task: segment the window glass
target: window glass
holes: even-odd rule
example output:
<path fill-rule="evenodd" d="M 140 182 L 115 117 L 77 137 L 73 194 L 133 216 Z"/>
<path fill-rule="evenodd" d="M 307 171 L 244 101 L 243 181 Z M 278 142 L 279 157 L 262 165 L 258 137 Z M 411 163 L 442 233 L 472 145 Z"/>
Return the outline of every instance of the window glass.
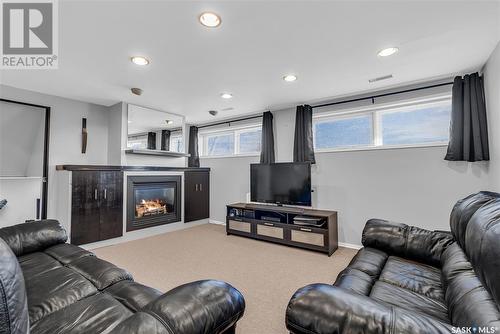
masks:
<path fill-rule="evenodd" d="M 254 130 L 241 132 L 239 135 L 239 152 L 237 152 L 241 154 L 250 153 L 256 153 L 260 152 L 261 148 L 261 133 L 262 133 L 261 129 L 256 129 Z"/>
<path fill-rule="evenodd" d="M 171 136 L 170 139 L 170 145 L 169 150 L 173 152 L 184 152 L 184 147 L 183 143 L 182 136 Z"/>
<path fill-rule="evenodd" d="M 128 148 L 137 149 L 146 149 L 147 147 L 147 135 L 141 135 L 143 136 L 139 136 L 129 137 L 128 140 L 127 146 Z"/>
<path fill-rule="evenodd" d="M 234 133 L 227 133 L 225 134 L 211 135 L 206 137 L 206 155 L 211 156 L 230 155 L 234 154 Z"/>
<path fill-rule="evenodd" d="M 316 149 L 338 148 L 365 145 L 363 146 L 370 145 L 373 143 L 372 135 L 373 131 L 372 119 L 372 115 L 355 115 L 357 116 L 343 117 L 337 117 L 326 120 L 322 120 L 315 123 L 314 128 L 315 140 L 314 144 Z"/>
<path fill-rule="evenodd" d="M 381 123 L 382 141 L 383 145 L 402 145 L 419 144 L 448 141 L 451 106 L 448 102 L 447 103 L 422 105 L 400 111 L 381 113 Z"/>

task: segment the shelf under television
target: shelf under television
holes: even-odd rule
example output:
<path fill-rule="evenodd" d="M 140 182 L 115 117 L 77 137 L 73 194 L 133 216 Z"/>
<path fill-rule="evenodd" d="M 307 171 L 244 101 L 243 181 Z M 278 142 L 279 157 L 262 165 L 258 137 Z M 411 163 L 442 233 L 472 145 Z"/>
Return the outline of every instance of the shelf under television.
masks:
<path fill-rule="evenodd" d="M 226 231 L 228 235 L 236 235 L 293 246 L 323 252 L 330 255 L 338 248 L 337 215 L 337 211 L 319 210 L 309 208 L 276 206 L 253 203 L 236 203 L 227 206 Z M 325 224 L 321 227 L 305 225 L 298 225 L 293 223 L 293 217 L 296 215 L 303 215 L 320 218 L 325 220 Z M 271 214 L 279 214 L 284 215 L 285 219 L 278 221 L 274 221 L 266 219 L 261 219 L 266 213 Z M 239 216 L 235 212 L 241 213 Z"/>

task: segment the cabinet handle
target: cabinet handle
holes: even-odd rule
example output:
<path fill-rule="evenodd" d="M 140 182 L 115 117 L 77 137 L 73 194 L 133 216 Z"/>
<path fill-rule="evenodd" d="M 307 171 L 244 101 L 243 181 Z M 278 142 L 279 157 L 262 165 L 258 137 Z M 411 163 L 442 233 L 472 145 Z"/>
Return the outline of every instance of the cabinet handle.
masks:
<path fill-rule="evenodd" d="M 312 232 L 312 229 L 308 228 L 300 228 L 301 231 Z"/>
<path fill-rule="evenodd" d="M 95 188 L 94 191 L 94 199 L 97 200 L 98 192 L 97 188 Z"/>
<path fill-rule="evenodd" d="M 107 199 L 107 190 L 105 187 L 104 192 L 104 199 Z"/>
<path fill-rule="evenodd" d="M 195 184 L 195 191 L 198 191 L 198 184 Z"/>
<path fill-rule="evenodd" d="M 201 192 L 202 190 L 202 184 L 199 184 L 199 188 Z"/>
<path fill-rule="evenodd" d="M 269 223 L 265 222 L 264 225 L 269 226 L 274 226 L 274 224 L 273 223 Z"/>

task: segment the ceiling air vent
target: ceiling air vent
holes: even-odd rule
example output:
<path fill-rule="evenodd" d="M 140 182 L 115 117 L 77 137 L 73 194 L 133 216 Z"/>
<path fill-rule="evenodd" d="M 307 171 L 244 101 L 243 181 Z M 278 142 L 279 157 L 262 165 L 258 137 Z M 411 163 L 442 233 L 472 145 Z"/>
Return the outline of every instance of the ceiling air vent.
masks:
<path fill-rule="evenodd" d="M 389 79 L 393 77 L 393 75 L 391 74 L 389 75 L 387 75 L 379 77 L 374 78 L 367 80 L 370 82 L 368 83 L 373 83 L 379 81 Z"/>

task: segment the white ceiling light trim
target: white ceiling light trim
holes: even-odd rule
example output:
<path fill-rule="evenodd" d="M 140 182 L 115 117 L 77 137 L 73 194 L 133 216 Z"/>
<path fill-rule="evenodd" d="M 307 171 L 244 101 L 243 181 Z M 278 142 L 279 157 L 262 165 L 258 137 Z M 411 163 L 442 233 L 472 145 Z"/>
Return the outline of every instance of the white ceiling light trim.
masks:
<path fill-rule="evenodd" d="M 211 12 L 203 12 L 199 17 L 199 22 L 203 25 L 207 27 L 212 28 L 218 27 L 221 23 L 221 19 L 220 16 L 215 13 Z"/>
<path fill-rule="evenodd" d="M 377 54 L 380 57 L 387 57 L 392 55 L 398 52 L 399 50 L 399 48 L 397 47 L 387 47 L 389 48 L 385 48 L 379 51 Z"/>
<path fill-rule="evenodd" d="M 135 64 L 141 66 L 145 66 L 149 64 L 150 63 L 149 59 L 143 56 L 133 56 L 129 59 Z"/>

